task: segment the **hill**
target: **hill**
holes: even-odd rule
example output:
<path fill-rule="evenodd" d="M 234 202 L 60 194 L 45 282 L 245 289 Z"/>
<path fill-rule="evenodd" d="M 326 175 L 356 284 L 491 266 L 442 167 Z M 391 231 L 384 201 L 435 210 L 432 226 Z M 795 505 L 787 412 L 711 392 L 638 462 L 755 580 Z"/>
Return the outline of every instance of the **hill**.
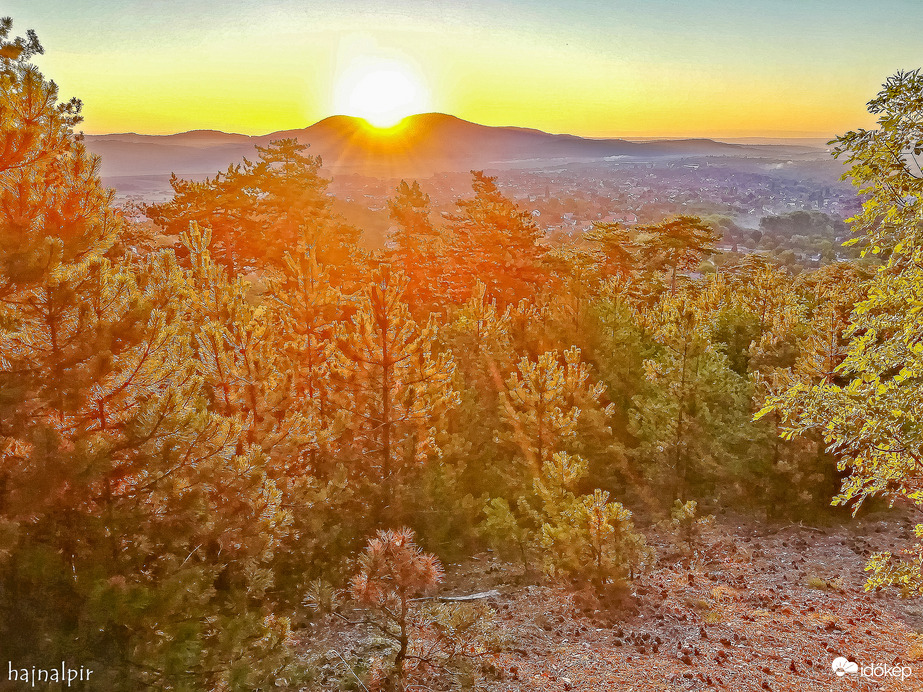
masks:
<path fill-rule="evenodd" d="M 428 176 L 440 172 L 464 171 L 474 168 L 515 168 L 552 162 L 600 160 L 615 156 L 642 159 L 696 155 L 741 157 L 809 153 L 812 147 L 733 144 L 704 139 L 660 140 L 642 142 L 619 139 L 595 139 L 522 128 L 484 126 L 444 114 L 430 113 L 410 116 L 395 127 L 386 130 L 374 128 L 358 117 L 331 116 L 306 128 L 253 136 L 201 130 L 169 135 L 142 135 L 130 133 L 85 136 L 88 149 L 102 158 L 102 176 L 107 177 L 167 175 L 174 172 L 182 176 L 212 174 L 255 154 L 255 147 L 279 138 L 293 138 L 310 145 L 310 153 L 322 156 L 325 168 L 332 173 L 358 173 L 380 177 Z"/>

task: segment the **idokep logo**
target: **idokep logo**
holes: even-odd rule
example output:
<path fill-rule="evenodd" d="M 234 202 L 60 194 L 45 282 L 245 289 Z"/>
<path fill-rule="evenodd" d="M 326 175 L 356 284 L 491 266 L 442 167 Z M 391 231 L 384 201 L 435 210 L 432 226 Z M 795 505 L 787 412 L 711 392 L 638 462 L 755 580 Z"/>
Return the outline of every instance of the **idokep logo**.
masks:
<path fill-rule="evenodd" d="M 872 678 L 885 677 L 900 678 L 902 681 L 913 675 L 912 669 L 908 666 L 891 666 L 878 664 L 862 666 L 844 657 L 838 657 L 832 662 L 831 666 L 833 671 L 838 677 L 842 677 L 846 675 L 857 675 L 864 678 Z"/>
<path fill-rule="evenodd" d="M 838 657 L 831 664 L 833 670 L 837 676 L 841 677 L 847 674 L 856 674 L 859 670 L 858 664 L 843 657 Z"/>

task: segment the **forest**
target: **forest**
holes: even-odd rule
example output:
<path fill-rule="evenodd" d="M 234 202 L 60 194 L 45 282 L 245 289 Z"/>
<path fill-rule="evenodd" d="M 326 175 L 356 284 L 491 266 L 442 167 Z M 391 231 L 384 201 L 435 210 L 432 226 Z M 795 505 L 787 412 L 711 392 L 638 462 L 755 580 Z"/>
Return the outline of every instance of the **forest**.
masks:
<path fill-rule="evenodd" d="M 132 223 L 116 208 L 79 136 L 81 102 L 60 100 L 57 87 L 30 62 L 43 49 L 33 33 L 17 38 L 6 19 L 0 32 L 0 640 L 12 669 L 65 660 L 95 669 L 93 690 L 310 688 L 313 673 L 293 649 L 298 627 L 332 613 L 373 626 L 387 645 L 353 689 L 437 689 L 499 645 L 488 606 L 452 602 L 420 612 L 419 599 L 439 584 L 445 567 L 489 550 L 520 570 L 523 579 L 616 600 L 658 559 L 647 533 L 656 524 L 691 550 L 712 515 L 731 510 L 759 522 L 846 521 L 863 506 L 921 505 L 923 334 L 923 181 L 909 174 L 900 157 L 923 141 L 923 75 L 918 71 L 891 76 L 870 106 L 880 129 L 849 132 L 835 142 L 864 206 L 849 226 L 857 257 L 794 273 L 768 254 L 719 252 L 720 232 L 699 217 L 676 215 L 651 224 L 601 224 L 569 242 L 548 243 L 541 227 L 482 171 L 471 172 L 471 191 L 450 214 L 435 215 L 419 182 L 401 181 L 388 203 L 392 227 L 385 248 L 373 251 L 333 212 L 321 161 L 295 140 L 279 140 L 202 183 L 173 178 L 174 198 L 146 209 L 150 223 Z M 870 556 L 870 588 L 891 586 L 910 596 L 923 592 L 923 547 L 911 539 L 896 552 Z M 771 219 L 796 238 L 806 218 Z"/>

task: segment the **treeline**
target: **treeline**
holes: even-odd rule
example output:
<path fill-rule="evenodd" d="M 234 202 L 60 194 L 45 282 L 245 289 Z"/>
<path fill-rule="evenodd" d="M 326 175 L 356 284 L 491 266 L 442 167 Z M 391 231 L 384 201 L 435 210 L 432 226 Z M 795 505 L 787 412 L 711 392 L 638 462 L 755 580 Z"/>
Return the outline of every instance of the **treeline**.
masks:
<path fill-rule="evenodd" d="M 179 246 L 155 251 L 153 239 L 116 213 L 74 128 L 79 121 L 79 102 L 57 103 L 56 89 L 28 61 L 41 48 L 35 38 L 11 39 L 8 21 L 0 32 L 0 517 L 0 638 L 5 656 L 22 667 L 53 659 L 95 664 L 105 689 L 254 689 L 297 678 L 291 654 L 291 621 L 313 583 L 346 584 L 352 560 L 377 530 L 410 527 L 425 550 L 454 560 L 491 545 L 549 575 L 599 587 L 632 578 L 651 555 L 627 507 L 647 519 L 660 518 L 677 500 L 799 518 L 825 507 L 840 485 L 836 464 L 816 431 L 783 441 L 780 413 L 753 415 L 785 390 L 837 382 L 848 342 L 845 329 L 868 274 L 849 262 L 797 276 L 754 255 L 696 279 L 689 273 L 714 252 L 717 234 L 699 218 L 682 216 L 632 228 L 602 224 L 572 246 L 550 249 L 540 228 L 481 172 L 473 172 L 471 197 L 458 200 L 455 213 L 435 219 L 418 183 L 400 183 L 389 206 L 394 229 L 383 252 L 362 250 L 359 232 L 334 216 L 319 161 L 294 140 L 277 141 L 240 165 L 201 183 L 173 179 L 174 199 L 149 210 L 151 220 Z"/>
<path fill-rule="evenodd" d="M 796 274 L 807 269 L 814 269 L 834 262 L 849 260 L 868 265 L 871 258 L 863 259 L 858 249 L 847 244 L 853 237 L 846 222 L 835 216 L 816 210 L 798 210 L 780 214 L 761 217 L 758 229 L 747 229 L 739 227 L 729 216 L 721 214 L 709 214 L 703 218 L 722 234 L 722 244 L 731 247 L 733 252 L 753 252 L 763 255 Z M 703 268 L 711 269 L 707 262 Z"/>

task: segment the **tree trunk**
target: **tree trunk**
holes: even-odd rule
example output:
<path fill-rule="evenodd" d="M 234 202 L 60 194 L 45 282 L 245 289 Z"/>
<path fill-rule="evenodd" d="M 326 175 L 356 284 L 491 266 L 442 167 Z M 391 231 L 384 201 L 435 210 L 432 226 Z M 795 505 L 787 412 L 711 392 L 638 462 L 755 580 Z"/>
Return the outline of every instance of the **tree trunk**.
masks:
<path fill-rule="evenodd" d="M 400 632 L 399 643 L 400 647 L 395 659 L 395 665 L 401 689 L 403 689 L 403 685 L 404 671 L 403 666 L 407 653 L 409 636 L 408 638 L 407 627 L 408 603 L 405 595 L 401 597 Z"/>
<path fill-rule="evenodd" d="M 392 372 L 391 373 L 392 364 L 389 359 L 388 336 L 388 323 L 385 316 L 380 324 L 382 356 L 382 463 L 382 486 L 378 494 L 378 504 L 376 522 L 380 522 L 384 518 L 387 500 L 393 499 L 393 486 L 391 456 L 391 409 L 390 392 Z"/>
<path fill-rule="evenodd" d="M 684 344 L 683 351 L 679 397 L 674 450 L 674 466 L 677 476 L 677 499 L 682 499 L 681 495 L 686 493 L 687 486 L 687 472 L 685 455 L 681 453 L 681 449 L 683 433 L 685 397 L 686 389 L 686 378 L 688 345 L 688 341 Z"/>

